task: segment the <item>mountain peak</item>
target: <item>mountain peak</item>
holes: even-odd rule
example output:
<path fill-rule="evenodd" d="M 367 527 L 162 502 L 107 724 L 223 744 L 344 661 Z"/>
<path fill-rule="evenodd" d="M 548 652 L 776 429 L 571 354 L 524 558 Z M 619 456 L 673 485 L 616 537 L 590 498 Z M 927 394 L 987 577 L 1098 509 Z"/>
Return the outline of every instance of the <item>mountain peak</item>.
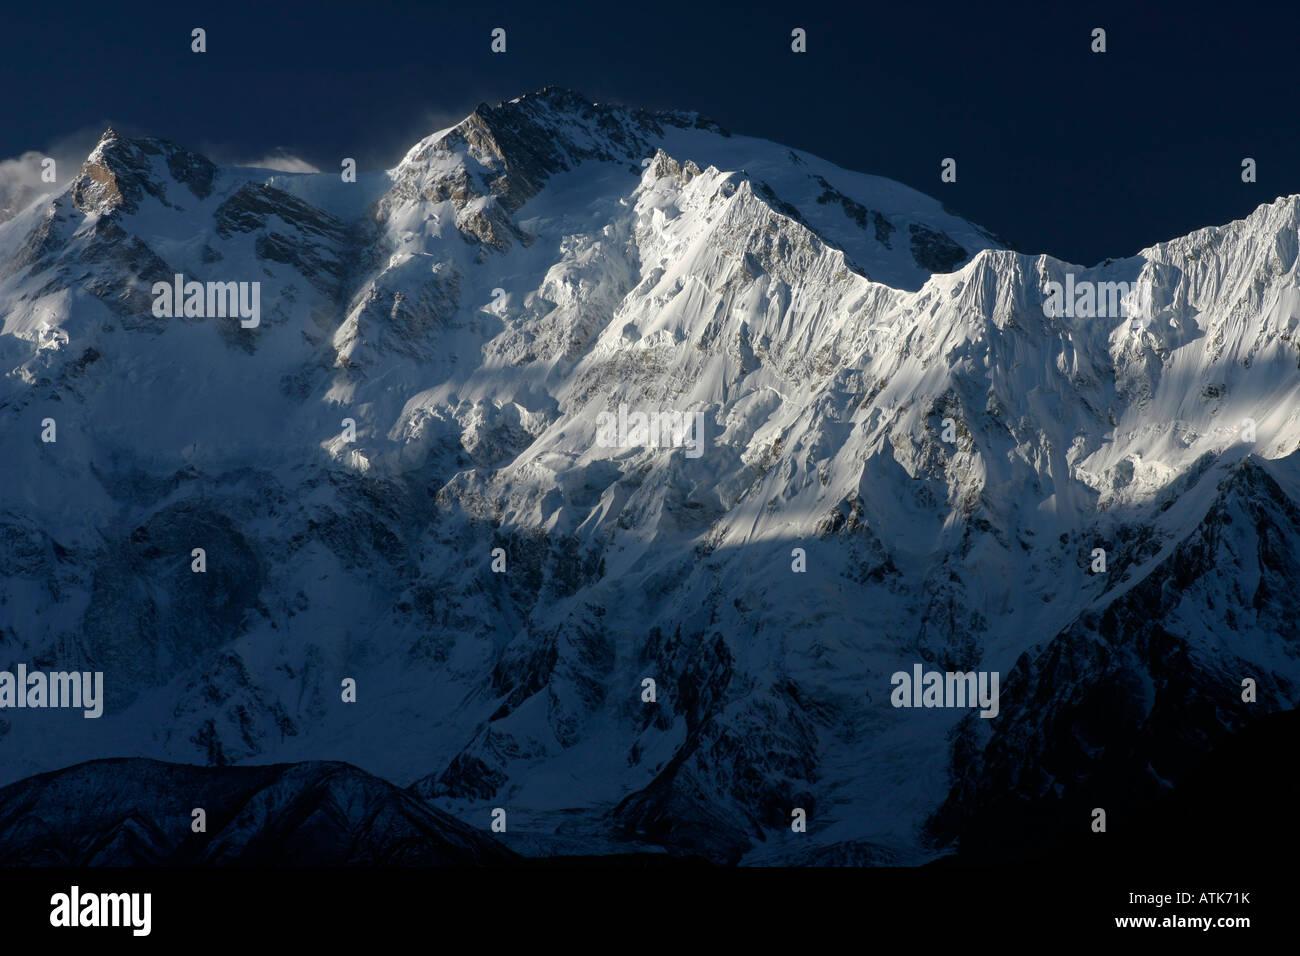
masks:
<path fill-rule="evenodd" d="M 728 138 L 730 133 L 694 112 L 651 111 L 619 105 L 596 104 L 579 92 L 556 86 L 547 86 L 493 106 L 482 103 L 460 123 L 423 139 L 408 152 L 394 172 L 395 186 L 381 204 L 381 215 L 394 204 L 420 196 L 429 199 L 492 197 L 507 214 L 515 212 L 557 174 L 568 172 L 588 161 L 636 165 L 655 152 L 669 128 L 703 130 Z"/>
<path fill-rule="evenodd" d="M 482 102 L 464 122 L 476 121 L 494 131 L 510 132 L 532 127 L 551 129 L 564 147 L 584 158 L 616 156 L 620 159 L 639 159 L 649 154 L 643 142 L 646 138 L 662 139 L 665 127 L 707 130 L 725 137 L 731 135 L 718 124 L 695 111 L 651 110 L 619 104 L 595 102 L 579 91 L 551 85 L 492 106 Z M 578 150 L 576 141 L 581 141 L 587 148 Z"/>
<path fill-rule="evenodd" d="M 121 137 L 113 126 L 108 126 L 83 164 L 80 173 L 70 187 L 74 204 L 84 213 L 107 214 L 119 209 L 127 213 L 136 212 L 143 197 L 149 195 L 170 206 L 166 193 L 166 183 L 173 182 L 184 184 L 198 199 L 209 195 L 217 167 L 207 158 L 161 138 L 147 137 L 132 139 Z"/>
<path fill-rule="evenodd" d="M 497 103 L 498 108 L 513 104 L 527 103 L 531 105 L 541 104 L 554 108 L 580 109 L 595 105 L 593 101 L 579 91 L 569 88 L 549 84 L 539 89 L 524 93 L 508 101 Z M 485 102 L 480 108 L 488 107 Z"/>

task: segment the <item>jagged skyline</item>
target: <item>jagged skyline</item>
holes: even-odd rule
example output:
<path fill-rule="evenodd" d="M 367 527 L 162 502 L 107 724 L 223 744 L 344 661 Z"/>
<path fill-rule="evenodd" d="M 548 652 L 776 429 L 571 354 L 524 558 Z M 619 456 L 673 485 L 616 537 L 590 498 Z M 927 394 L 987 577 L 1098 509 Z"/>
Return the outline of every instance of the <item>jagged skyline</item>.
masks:
<path fill-rule="evenodd" d="M 480 102 L 493 103 L 552 84 L 575 89 L 598 101 L 701 111 L 736 133 L 767 138 L 932 194 L 1029 254 L 1045 253 L 1086 266 L 1245 215 L 1261 203 L 1300 191 L 1300 130 L 1285 121 L 1271 92 L 1290 89 L 1288 38 L 1300 30 L 1300 12 L 1286 7 L 1270 13 L 1273 30 L 1258 31 L 1233 8 L 1167 14 L 1157 8 L 1094 4 L 1086 14 L 1031 5 L 930 11 L 922 8 L 799 10 L 760 4 L 733 10 L 699 5 L 689 15 L 640 16 L 594 3 L 570 4 L 563 19 L 539 4 L 509 4 L 475 16 L 443 4 L 363 16 L 348 6 L 323 8 L 314 16 L 238 2 L 197 15 L 162 4 L 74 4 L 58 8 L 30 5 L 12 11 L 0 52 L 13 77 L 28 77 L 42 95 L 13 97 L 0 132 L 0 160 L 55 151 L 71 135 L 83 155 L 109 120 L 129 133 L 161 135 L 225 162 L 250 162 L 284 149 L 327 171 L 351 155 L 367 170 L 393 166 L 407 144 L 466 115 Z M 55 34 L 80 53 L 50 72 L 40 46 L 25 38 Z M 190 53 L 189 30 L 198 25 L 212 33 L 207 54 Z M 790 31 L 798 25 L 808 31 L 808 53 L 790 52 Z M 492 55 L 490 31 L 499 25 L 509 33 L 507 53 Z M 1240 182 L 1241 158 L 1258 159 L 1258 183 Z M 940 160 L 958 159 L 958 181 L 940 183 Z M 1107 53 L 1089 52 L 1094 27 L 1108 29 Z"/>

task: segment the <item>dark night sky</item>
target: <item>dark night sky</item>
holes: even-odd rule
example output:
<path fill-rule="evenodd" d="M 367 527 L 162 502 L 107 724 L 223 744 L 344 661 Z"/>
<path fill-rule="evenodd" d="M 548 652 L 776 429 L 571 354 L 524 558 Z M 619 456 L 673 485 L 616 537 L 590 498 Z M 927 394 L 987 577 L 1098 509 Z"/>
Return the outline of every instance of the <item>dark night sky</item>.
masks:
<path fill-rule="evenodd" d="M 7 4 L 0 18 L 0 62 L 10 93 L 0 112 L 0 158 L 89 139 L 110 120 L 126 131 L 159 134 L 225 161 L 248 161 L 279 147 L 333 171 L 342 156 L 355 156 L 363 168 L 391 167 L 414 140 L 465 115 L 480 101 L 496 102 L 550 84 L 575 88 L 599 101 L 700 110 L 734 132 L 760 136 L 823 156 L 845 167 L 890 177 L 930 193 L 1026 252 L 1047 252 L 1081 264 L 1131 254 L 1147 244 L 1243 216 L 1259 204 L 1300 190 L 1300 155 L 1296 55 L 1300 6 L 1188 5 L 1089 4 L 1053 10 L 1053 4 L 801 3 L 739 5 L 609 0 L 602 3 L 117 4 Z M 945 155 L 958 159 L 958 183 L 941 184 L 938 164 Z M 808 54 L 790 53 L 790 30 L 799 25 L 809 32 Z M 489 33 L 497 25 L 508 30 L 508 53 L 491 54 Z M 190 30 L 199 25 L 208 31 L 208 53 L 190 53 Z M 1108 53 L 1089 52 L 1091 29 L 1107 28 Z M 1257 159 L 1259 182 L 1241 183 L 1241 159 Z"/>

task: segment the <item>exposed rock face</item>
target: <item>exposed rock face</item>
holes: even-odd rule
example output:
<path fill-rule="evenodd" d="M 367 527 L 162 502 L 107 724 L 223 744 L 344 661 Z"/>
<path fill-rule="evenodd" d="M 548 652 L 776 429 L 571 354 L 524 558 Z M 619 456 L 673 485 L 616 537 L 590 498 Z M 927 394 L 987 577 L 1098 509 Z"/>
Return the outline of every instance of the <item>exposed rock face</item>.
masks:
<path fill-rule="evenodd" d="M 1300 550 L 1300 508 L 1263 465 L 1248 459 L 1221 477 L 1211 505 L 1191 533 L 1168 551 L 1157 550 L 1151 571 L 1100 608 L 1090 610 L 1033 655 L 1023 655 L 1007 678 L 1008 710 L 988 728 L 967 717 L 954 740 L 953 789 L 931 824 L 939 840 L 962 838 L 963 848 L 998 855 L 1041 852 L 1118 792 L 1129 795 L 1125 808 L 1154 803 L 1196 772 L 1209 754 L 1258 716 L 1281 709 L 1300 694 L 1295 676 L 1260 672 L 1248 657 L 1267 651 L 1294 658 L 1300 651 L 1300 641 L 1286 624 L 1300 612 L 1295 583 Z M 1242 680 L 1255 679 L 1260 699 L 1252 704 L 1242 700 Z M 1196 639 L 1209 632 L 1220 639 L 1208 645 Z M 1121 568 L 1120 580 L 1133 578 Z"/>
<path fill-rule="evenodd" d="M 914 223 L 909 226 L 911 249 L 916 262 L 922 267 L 934 272 L 950 272 L 969 257 L 969 253 L 949 237 Z"/>
<path fill-rule="evenodd" d="M 217 172 L 217 167 L 204 157 L 187 151 L 164 140 L 151 138 L 131 140 L 123 139 L 109 127 L 83 165 L 80 175 L 69 185 L 69 193 L 76 207 L 83 213 L 104 215 L 119 209 L 128 214 L 138 212 L 142 201 L 146 195 L 171 208 L 177 208 L 168 200 L 167 184 L 172 183 L 186 187 L 194 198 L 202 200 L 210 195 Z"/>

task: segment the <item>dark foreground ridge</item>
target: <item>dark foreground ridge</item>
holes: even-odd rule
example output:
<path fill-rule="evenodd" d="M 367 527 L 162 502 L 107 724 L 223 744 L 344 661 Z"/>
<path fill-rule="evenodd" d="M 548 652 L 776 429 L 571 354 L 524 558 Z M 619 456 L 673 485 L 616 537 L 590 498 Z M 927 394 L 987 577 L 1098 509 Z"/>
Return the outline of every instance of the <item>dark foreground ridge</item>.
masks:
<path fill-rule="evenodd" d="M 516 855 L 490 838 L 382 780 L 344 762 L 311 762 L 243 767 L 201 767 L 141 759 L 111 759 L 93 761 L 25 779 L 0 791 L 0 866 L 267 865 L 308 866 L 485 866 L 516 861 Z M 206 833 L 192 832 L 195 807 L 206 812 Z"/>
<path fill-rule="evenodd" d="M 672 868 L 710 866 L 702 856 L 657 853 L 631 853 L 527 859 L 511 851 L 490 834 L 471 827 L 381 779 L 343 762 L 314 762 L 241 767 L 203 767 L 132 758 L 93 761 L 23 780 L 0 790 L 0 865 L 57 867 L 146 866 L 519 866 Z M 1187 864 L 1203 868 L 1230 865 L 1245 848 L 1265 848 L 1279 861 L 1300 853 L 1300 827 L 1292 813 L 1300 803 L 1300 779 L 1278 755 L 1296 752 L 1300 739 L 1300 710 L 1267 715 L 1225 741 L 1181 785 L 1128 816 L 1115 816 L 1107 832 L 1064 836 L 1078 827 L 1079 814 L 1036 805 L 1021 810 L 1037 821 L 1040 840 L 1033 852 L 997 839 L 1009 831 L 1004 820 L 970 831 L 959 851 L 932 864 L 936 868 L 1029 866 L 1046 871 L 1111 872 L 1130 866 Z M 206 810 L 207 833 L 192 832 L 193 808 Z"/>

